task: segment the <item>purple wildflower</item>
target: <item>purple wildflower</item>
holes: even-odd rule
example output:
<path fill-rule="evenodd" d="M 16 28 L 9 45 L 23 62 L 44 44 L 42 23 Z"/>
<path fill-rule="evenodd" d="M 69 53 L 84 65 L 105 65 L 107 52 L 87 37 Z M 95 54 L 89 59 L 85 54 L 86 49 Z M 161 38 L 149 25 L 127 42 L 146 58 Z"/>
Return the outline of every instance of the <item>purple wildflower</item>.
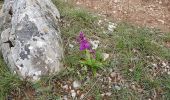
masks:
<path fill-rule="evenodd" d="M 78 41 L 80 45 L 80 50 L 82 51 L 83 50 L 87 50 L 85 49 L 90 50 L 90 44 L 88 40 L 86 38 L 83 32 L 80 32 L 79 36 Z"/>
<path fill-rule="evenodd" d="M 83 32 L 80 32 L 79 37 L 77 39 L 78 43 L 79 41 L 80 47 L 79 49 L 82 51 L 83 50 L 89 50 L 87 51 L 91 54 L 92 58 L 96 59 L 94 58 L 96 58 L 96 54 L 95 50 L 92 49 L 89 42 L 85 36 Z"/>

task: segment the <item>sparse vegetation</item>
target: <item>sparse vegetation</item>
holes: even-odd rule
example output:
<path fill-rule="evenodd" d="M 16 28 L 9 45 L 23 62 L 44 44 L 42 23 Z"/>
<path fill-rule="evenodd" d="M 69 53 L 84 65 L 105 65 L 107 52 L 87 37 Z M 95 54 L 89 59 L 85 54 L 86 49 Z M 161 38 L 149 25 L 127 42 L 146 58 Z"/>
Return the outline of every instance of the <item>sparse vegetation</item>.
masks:
<path fill-rule="evenodd" d="M 0 99 L 8 98 L 23 99 L 30 99 L 34 98 L 39 100 L 45 100 L 50 99 L 54 100 L 64 98 L 65 95 L 69 100 L 73 98 L 71 90 L 74 90 L 72 84 L 74 80 L 79 80 L 82 84 L 79 89 L 75 89 L 76 93 L 76 98 L 80 99 L 84 99 L 101 100 L 103 97 L 107 100 L 140 100 L 138 99 L 145 100 L 151 99 L 164 100 L 169 100 L 170 96 L 170 62 L 170 48 L 166 47 L 166 42 L 170 40 L 170 33 L 163 33 L 155 29 L 151 29 L 138 27 L 130 25 L 126 23 L 118 23 L 114 29 L 114 31 L 110 31 L 107 29 L 108 25 L 113 22 L 110 20 L 104 20 L 105 18 L 96 15 L 80 8 L 76 8 L 72 5 L 65 2 L 61 0 L 53 0 L 53 1 L 59 9 L 61 16 L 61 31 L 65 49 L 65 62 L 66 70 L 55 76 L 45 77 L 45 76 L 38 82 L 34 84 L 19 80 L 19 78 L 9 72 L 1 56 L 0 65 Z M 102 53 L 107 53 L 110 55 L 106 62 L 105 67 L 101 69 L 96 70 L 96 76 L 93 76 L 93 72 L 81 66 L 80 62 L 79 62 L 82 56 L 79 50 L 79 46 L 76 41 L 77 34 L 82 30 L 90 40 L 99 40 L 100 44 L 98 47 Z M 98 25 L 99 20 L 103 22 Z M 82 94 L 84 96 L 81 98 Z"/>

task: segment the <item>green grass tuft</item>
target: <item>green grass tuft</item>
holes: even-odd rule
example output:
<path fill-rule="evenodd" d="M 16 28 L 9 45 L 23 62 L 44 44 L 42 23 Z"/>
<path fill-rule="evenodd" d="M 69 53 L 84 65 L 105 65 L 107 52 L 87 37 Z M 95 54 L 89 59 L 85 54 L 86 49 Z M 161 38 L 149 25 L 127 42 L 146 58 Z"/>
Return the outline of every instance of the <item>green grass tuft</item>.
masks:
<path fill-rule="evenodd" d="M 10 92 L 10 91 L 19 89 L 20 85 L 22 84 L 20 79 L 15 75 L 14 75 L 11 73 L 10 72 L 8 68 L 4 62 L 2 58 L 2 56 L 0 56 L 0 99 L 3 100 L 7 97 Z"/>

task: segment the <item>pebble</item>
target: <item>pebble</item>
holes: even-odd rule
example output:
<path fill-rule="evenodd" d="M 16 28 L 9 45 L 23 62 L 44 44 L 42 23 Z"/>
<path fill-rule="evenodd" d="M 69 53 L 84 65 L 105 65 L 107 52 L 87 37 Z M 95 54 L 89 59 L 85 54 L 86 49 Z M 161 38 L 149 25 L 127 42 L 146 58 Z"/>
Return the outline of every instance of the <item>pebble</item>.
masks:
<path fill-rule="evenodd" d="M 134 91 L 136 88 L 134 84 L 131 85 L 133 86 L 131 86 Z"/>
<path fill-rule="evenodd" d="M 105 96 L 105 93 L 102 93 L 101 95 L 102 97 Z"/>
<path fill-rule="evenodd" d="M 117 85 L 116 85 L 113 87 L 117 90 L 121 90 L 121 87 Z"/>
<path fill-rule="evenodd" d="M 74 81 L 73 84 L 73 86 L 75 89 L 80 88 L 81 84 L 79 81 Z"/>
<path fill-rule="evenodd" d="M 76 97 L 76 93 L 75 90 L 71 90 L 71 94 L 72 98 L 75 98 Z"/>
<path fill-rule="evenodd" d="M 151 64 L 155 67 L 157 67 L 157 64 Z"/>
<path fill-rule="evenodd" d="M 78 96 L 80 94 L 80 90 L 77 90 L 76 94 L 77 92 Z"/>
<path fill-rule="evenodd" d="M 103 59 L 104 61 L 108 59 L 109 58 L 109 54 L 105 53 L 102 53 L 103 57 Z"/>
<path fill-rule="evenodd" d="M 83 94 L 81 94 L 80 99 L 83 99 L 85 95 Z"/>
<path fill-rule="evenodd" d="M 116 27 L 116 24 L 114 23 L 109 22 L 108 29 L 109 31 L 113 32 Z"/>
<path fill-rule="evenodd" d="M 133 72 L 133 69 L 131 68 L 128 70 L 131 72 Z"/>
<path fill-rule="evenodd" d="M 99 45 L 100 41 L 96 40 L 90 40 L 91 46 L 92 44 L 92 49 L 97 49 Z"/>
<path fill-rule="evenodd" d="M 112 93 L 110 92 L 104 93 L 108 96 L 111 96 Z"/>
<path fill-rule="evenodd" d="M 70 45 L 69 43 L 69 47 L 72 48 L 75 46 L 71 44 Z"/>
<path fill-rule="evenodd" d="M 102 21 L 103 20 L 99 20 L 98 23 L 98 25 L 101 25 Z"/>
<path fill-rule="evenodd" d="M 69 86 L 68 85 L 64 85 L 63 88 L 64 89 L 68 90 Z"/>
<path fill-rule="evenodd" d="M 164 67 L 168 65 L 164 62 L 162 62 L 162 64 Z"/>

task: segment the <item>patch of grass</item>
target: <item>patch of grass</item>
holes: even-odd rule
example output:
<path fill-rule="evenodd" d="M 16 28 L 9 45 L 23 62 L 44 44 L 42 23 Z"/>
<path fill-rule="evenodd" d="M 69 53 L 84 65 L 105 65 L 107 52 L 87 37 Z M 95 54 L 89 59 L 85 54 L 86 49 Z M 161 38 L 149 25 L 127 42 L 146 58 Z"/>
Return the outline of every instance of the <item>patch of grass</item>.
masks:
<path fill-rule="evenodd" d="M 0 99 L 2 100 L 6 99 L 8 95 L 10 92 L 10 91 L 15 90 L 13 91 L 20 89 L 20 87 L 22 83 L 20 79 L 15 75 L 14 75 L 11 73 L 10 72 L 8 68 L 4 62 L 2 58 L 2 56 L 0 56 Z"/>
<path fill-rule="evenodd" d="M 118 25 L 115 32 L 113 32 L 113 36 L 112 38 L 114 39 L 115 45 L 116 58 L 119 63 L 117 66 L 119 66 L 118 69 L 121 70 L 121 71 L 128 80 L 135 81 L 145 89 L 146 89 L 146 94 L 150 91 L 153 92 L 154 89 L 162 89 L 161 84 L 165 83 L 161 81 L 152 75 L 150 71 L 151 70 L 149 66 L 150 66 L 151 60 L 147 59 L 147 56 L 159 57 L 160 59 L 169 61 L 170 57 L 170 49 L 165 46 L 164 43 L 165 40 L 169 40 L 169 34 L 165 33 L 161 33 L 161 32 L 145 28 L 139 28 L 123 23 L 122 23 Z M 170 84 L 169 80 L 166 84 Z M 162 80 L 167 81 L 167 78 Z M 166 75 L 165 77 L 169 77 L 169 75 Z M 169 91 L 168 86 L 166 89 L 168 89 Z M 168 91 L 167 91 L 168 94 L 170 92 Z M 144 95 L 150 97 L 147 95 L 143 94 Z M 163 85 L 166 86 L 165 84 Z M 130 70 L 131 68 L 131 72 Z"/>
<path fill-rule="evenodd" d="M 135 92 L 127 88 L 123 88 L 120 90 L 114 90 L 112 91 L 113 95 L 112 96 L 111 95 L 112 99 L 121 100 L 138 100 L 139 97 L 138 96 Z"/>

